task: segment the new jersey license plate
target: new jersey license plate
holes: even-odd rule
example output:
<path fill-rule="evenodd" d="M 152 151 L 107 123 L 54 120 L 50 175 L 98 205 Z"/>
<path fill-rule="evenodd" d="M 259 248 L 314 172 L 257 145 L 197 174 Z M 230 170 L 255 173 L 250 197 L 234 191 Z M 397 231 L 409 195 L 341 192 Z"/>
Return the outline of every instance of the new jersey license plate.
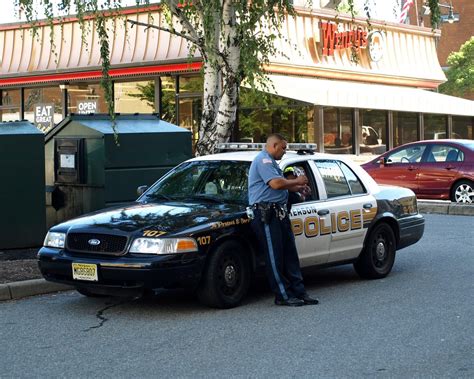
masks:
<path fill-rule="evenodd" d="M 72 263 L 72 271 L 73 279 L 78 280 L 94 281 L 98 281 L 98 274 L 97 265 L 93 264 L 76 263 Z"/>

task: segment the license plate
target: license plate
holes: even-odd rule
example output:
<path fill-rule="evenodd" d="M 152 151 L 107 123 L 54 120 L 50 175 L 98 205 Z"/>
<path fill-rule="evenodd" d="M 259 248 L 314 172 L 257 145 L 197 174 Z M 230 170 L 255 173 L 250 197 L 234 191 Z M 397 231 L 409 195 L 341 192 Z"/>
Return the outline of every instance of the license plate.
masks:
<path fill-rule="evenodd" d="M 76 263 L 72 263 L 72 269 L 73 279 L 78 280 L 94 281 L 98 281 L 98 274 L 97 265 L 93 264 Z"/>

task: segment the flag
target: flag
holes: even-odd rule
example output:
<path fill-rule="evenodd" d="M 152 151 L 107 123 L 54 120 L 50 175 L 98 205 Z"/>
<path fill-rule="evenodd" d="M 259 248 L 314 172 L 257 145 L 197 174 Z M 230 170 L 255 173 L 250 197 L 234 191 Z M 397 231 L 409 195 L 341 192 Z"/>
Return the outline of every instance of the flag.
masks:
<path fill-rule="evenodd" d="M 407 21 L 408 13 L 410 8 L 413 4 L 413 0 L 405 0 L 404 4 L 403 5 L 401 13 L 399 18 L 399 22 L 401 23 L 405 23 L 406 19 Z"/>

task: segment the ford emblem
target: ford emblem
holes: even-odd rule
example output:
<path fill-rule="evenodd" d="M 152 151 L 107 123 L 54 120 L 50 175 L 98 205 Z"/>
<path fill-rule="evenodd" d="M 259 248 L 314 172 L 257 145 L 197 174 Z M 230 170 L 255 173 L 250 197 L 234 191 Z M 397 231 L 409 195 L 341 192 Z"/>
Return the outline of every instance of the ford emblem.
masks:
<path fill-rule="evenodd" d="M 101 242 L 100 240 L 96 239 L 90 239 L 89 241 L 88 239 L 88 244 L 94 246 L 96 246 L 100 244 Z"/>

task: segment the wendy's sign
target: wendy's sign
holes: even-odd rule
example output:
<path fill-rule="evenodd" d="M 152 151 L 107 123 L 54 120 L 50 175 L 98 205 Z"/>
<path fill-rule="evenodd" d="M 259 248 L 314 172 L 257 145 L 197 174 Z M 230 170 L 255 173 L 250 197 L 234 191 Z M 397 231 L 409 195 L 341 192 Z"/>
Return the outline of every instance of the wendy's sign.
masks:
<path fill-rule="evenodd" d="M 339 50 L 354 47 L 358 49 L 367 47 L 368 42 L 367 37 L 368 33 L 360 29 L 359 28 L 340 32 L 336 24 L 327 22 L 320 22 L 320 28 L 321 26 L 323 44 L 322 55 L 325 56 L 333 56 L 335 50 Z"/>

